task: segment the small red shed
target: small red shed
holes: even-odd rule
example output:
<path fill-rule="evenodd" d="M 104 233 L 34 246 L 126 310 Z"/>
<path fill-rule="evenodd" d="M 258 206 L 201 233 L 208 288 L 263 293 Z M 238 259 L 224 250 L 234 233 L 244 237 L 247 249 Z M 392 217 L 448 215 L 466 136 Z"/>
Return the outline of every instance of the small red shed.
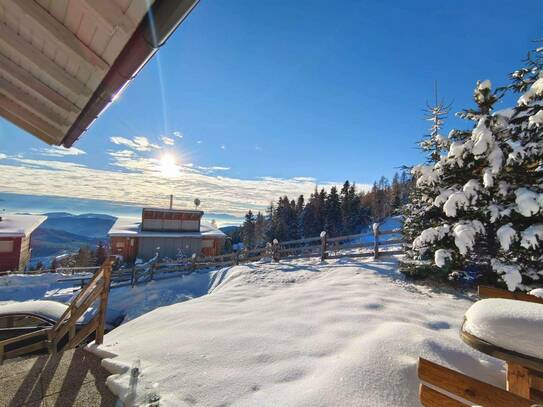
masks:
<path fill-rule="evenodd" d="M 30 259 L 31 253 L 31 233 L 46 220 L 47 216 L 21 215 L 16 215 L 8 214 L 0 216 L 0 272 L 5 271 L 24 271 Z"/>

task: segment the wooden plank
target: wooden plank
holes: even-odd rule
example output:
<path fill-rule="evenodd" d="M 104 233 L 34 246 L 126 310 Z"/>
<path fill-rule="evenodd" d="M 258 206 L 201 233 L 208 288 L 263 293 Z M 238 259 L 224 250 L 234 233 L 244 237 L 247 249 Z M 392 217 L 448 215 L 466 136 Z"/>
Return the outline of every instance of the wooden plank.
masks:
<path fill-rule="evenodd" d="M 103 71 L 108 69 L 109 65 L 76 36 L 72 31 L 65 26 L 37 3 L 37 2 L 29 0 L 0 0 L 0 4 L 15 10 L 20 14 L 31 21 L 33 29 L 38 29 L 41 34 L 52 42 L 62 47 L 64 51 L 88 66 L 91 70 L 97 68 Z"/>
<path fill-rule="evenodd" d="M 464 407 L 468 405 L 447 396 L 421 383 L 419 390 L 419 396 L 421 404 L 426 407 Z"/>
<path fill-rule="evenodd" d="M 21 120 L 28 123 L 33 127 L 38 129 L 46 135 L 49 143 L 57 142 L 62 139 L 64 133 L 59 129 L 35 114 L 6 95 L 0 94 L 0 108 L 10 112 Z"/>
<path fill-rule="evenodd" d="M 478 286 L 478 295 L 482 298 L 496 298 L 509 299 L 530 302 L 536 303 L 543 304 L 543 299 L 535 296 L 523 293 L 516 292 L 512 292 L 507 290 L 486 286 Z"/>
<path fill-rule="evenodd" d="M 103 269 L 100 269 L 91 279 L 87 285 L 87 286 L 82 289 L 71 302 L 67 310 L 63 314 L 59 320 L 58 320 L 53 328 L 55 332 L 59 330 L 65 318 L 72 312 L 73 308 L 73 304 L 76 304 L 82 296 L 87 295 L 86 292 L 89 288 L 98 278 L 102 278 Z"/>
<path fill-rule="evenodd" d="M 73 348 L 77 346 L 98 328 L 99 322 L 99 313 L 91 319 L 91 321 L 81 329 L 77 333 L 73 338 L 68 341 L 64 347 L 64 350 Z"/>
<path fill-rule="evenodd" d="M 77 113 L 81 110 L 68 99 L 65 97 L 41 82 L 31 74 L 5 56 L 0 53 L 0 72 L 13 78 L 25 87 L 37 93 L 47 101 L 68 112 Z"/>
<path fill-rule="evenodd" d="M 513 363 L 507 363 L 507 390 L 522 397 L 526 398 L 530 398 L 530 390 L 531 384 L 530 375 L 528 369 L 520 365 Z"/>
<path fill-rule="evenodd" d="M 11 351 L 8 351 L 4 353 L 4 358 L 7 359 L 17 357 L 23 355 L 43 349 L 47 349 L 48 345 L 47 341 L 43 340 L 35 343 L 18 348 Z"/>
<path fill-rule="evenodd" d="M 113 33 L 115 27 L 119 27 L 125 34 L 130 35 L 132 34 L 136 27 L 130 18 L 118 7 L 116 3 L 110 0 L 83 0 L 89 10 L 99 19 L 110 28 Z"/>
<path fill-rule="evenodd" d="M 530 400 L 489 384 L 470 377 L 453 370 L 421 358 L 419 358 L 418 369 L 418 376 L 421 380 L 438 388 L 484 407 L 531 407 L 533 404 Z"/>
<path fill-rule="evenodd" d="M 103 288 L 101 292 L 100 307 L 98 313 L 98 325 L 96 331 L 96 336 L 95 343 L 99 345 L 103 343 L 103 339 L 105 328 L 105 322 L 107 307 L 109 293 L 110 287 L 110 281 L 113 262 L 115 261 L 113 257 L 109 257 L 105 262 L 103 267 L 104 273 L 104 279 Z"/>
<path fill-rule="evenodd" d="M 51 109 L 44 103 L 23 91 L 17 86 L 0 76 L 0 92 L 17 101 L 21 105 L 30 111 L 40 116 L 53 125 L 68 126 L 70 124 L 67 119 L 58 114 L 57 112 Z"/>
<path fill-rule="evenodd" d="M 0 107 L 0 115 L 20 128 L 32 134 L 40 139 L 46 143 L 51 144 L 56 144 L 60 142 L 62 138 L 55 139 L 50 135 L 35 127 L 29 123 L 20 118 L 11 112 Z M 14 272 L 10 274 L 15 274 Z"/>
<path fill-rule="evenodd" d="M 0 346 L 4 346 L 22 341 L 33 338 L 37 336 L 43 335 L 47 335 L 47 331 L 51 330 L 49 329 L 51 328 L 47 328 L 36 331 L 17 336 L 17 337 L 10 338 L 0 341 Z"/>
<path fill-rule="evenodd" d="M 15 32 L 5 24 L 0 23 L 0 41 L 4 47 L 9 48 L 23 58 L 37 69 L 45 73 L 52 79 L 72 92 L 76 95 L 83 95 L 87 97 L 93 92 L 76 78 L 72 76 L 41 52 Z"/>
<path fill-rule="evenodd" d="M 78 320 L 87 310 L 98 298 L 101 294 L 102 286 L 99 287 L 101 288 L 96 290 L 88 297 L 87 297 L 80 307 L 76 308 L 72 308 L 69 319 L 66 320 L 56 332 L 56 338 L 57 342 L 67 333 L 69 332 L 71 328 L 75 326 Z"/>

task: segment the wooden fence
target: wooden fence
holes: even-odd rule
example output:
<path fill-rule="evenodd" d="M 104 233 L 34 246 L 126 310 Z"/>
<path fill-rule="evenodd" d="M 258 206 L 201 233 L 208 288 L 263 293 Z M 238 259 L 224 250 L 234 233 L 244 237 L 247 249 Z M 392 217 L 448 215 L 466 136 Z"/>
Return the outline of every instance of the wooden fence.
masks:
<path fill-rule="evenodd" d="M 53 326 L 29 328 L 30 332 L 0 341 L 0 364 L 6 359 L 46 349 L 51 354 L 76 347 L 94 333 L 96 344 L 101 344 L 103 340 L 112 266 L 115 259 L 110 257 L 104 263 L 85 286 L 70 303 L 66 310 Z M 78 321 L 89 308 L 99 300 L 99 307 L 90 321 L 83 325 L 77 325 Z"/>
<path fill-rule="evenodd" d="M 257 261 L 263 258 L 270 258 L 276 261 L 283 259 L 320 258 L 322 262 L 327 259 L 336 259 L 344 257 L 373 257 L 377 259 L 381 253 L 392 254 L 400 254 L 404 253 L 403 247 L 385 251 L 381 249 L 404 243 L 402 239 L 395 238 L 389 239 L 382 237 L 402 233 L 399 229 L 380 231 L 378 226 L 373 228 L 373 233 L 366 233 L 341 236 L 329 238 L 325 231 L 318 237 L 280 242 L 275 240 L 264 247 L 240 251 L 216 256 L 204 257 L 199 257 L 195 255 L 183 262 L 153 262 L 114 271 L 112 277 L 112 282 L 118 286 L 129 284 L 133 286 L 139 283 L 153 280 L 158 275 L 174 273 L 189 274 L 197 270 L 230 266 Z"/>

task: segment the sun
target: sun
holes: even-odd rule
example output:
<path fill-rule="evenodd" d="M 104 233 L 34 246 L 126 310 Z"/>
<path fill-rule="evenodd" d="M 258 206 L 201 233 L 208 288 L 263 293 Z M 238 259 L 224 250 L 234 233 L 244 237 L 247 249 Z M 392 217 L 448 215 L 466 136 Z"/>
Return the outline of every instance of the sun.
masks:
<path fill-rule="evenodd" d="M 179 175 L 179 167 L 174 156 L 171 154 L 165 154 L 161 156 L 159 162 L 159 166 L 161 174 L 166 177 L 174 177 Z"/>

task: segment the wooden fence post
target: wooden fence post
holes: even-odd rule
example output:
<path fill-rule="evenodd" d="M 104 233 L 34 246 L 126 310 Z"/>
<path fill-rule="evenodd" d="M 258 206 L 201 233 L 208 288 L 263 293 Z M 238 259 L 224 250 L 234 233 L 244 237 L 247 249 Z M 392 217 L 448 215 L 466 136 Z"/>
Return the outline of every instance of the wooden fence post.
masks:
<path fill-rule="evenodd" d="M 132 269 L 131 283 L 131 287 L 134 287 L 136 283 L 136 265 L 134 265 Z"/>
<path fill-rule="evenodd" d="M 321 242 L 321 261 L 323 261 L 326 259 L 327 255 L 327 233 L 326 231 L 322 231 L 320 234 Z"/>
<path fill-rule="evenodd" d="M 98 312 L 99 314 L 98 325 L 96 330 L 95 343 L 100 346 L 103 342 L 103 339 L 105 327 L 105 323 L 108 300 L 109 293 L 110 287 L 110 282 L 112 267 L 114 261 L 114 257 L 110 256 L 105 262 L 103 266 L 103 284 L 102 291 L 100 295 L 100 304 Z"/>
<path fill-rule="evenodd" d="M 272 243 L 272 255 L 273 261 L 278 262 L 280 259 L 279 247 L 279 243 L 277 239 L 274 239 Z"/>
<path fill-rule="evenodd" d="M 191 271 L 195 271 L 196 270 L 196 266 L 197 254 L 195 253 L 193 253 L 191 257 Z"/>
<path fill-rule="evenodd" d="M 379 256 L 379 223 L 373 223 L 372 228 L 373 228 L 374 242 L 374 260 L 376 260 Z"/>

